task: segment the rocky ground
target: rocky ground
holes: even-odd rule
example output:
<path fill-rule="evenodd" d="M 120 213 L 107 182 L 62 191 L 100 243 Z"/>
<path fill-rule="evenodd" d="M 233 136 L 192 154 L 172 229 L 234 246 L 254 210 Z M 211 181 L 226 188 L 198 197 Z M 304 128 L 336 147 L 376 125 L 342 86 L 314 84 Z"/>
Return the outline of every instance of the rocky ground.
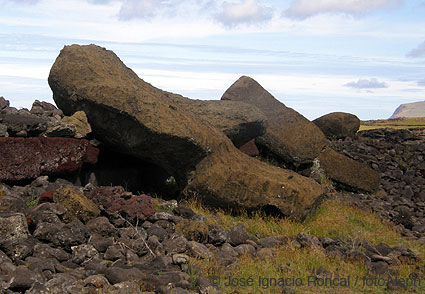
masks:
<path fill-rule="evenodd" d="M 196 259 L 211 259 L 223 267 L 230 267 L 242 256 L 246 254 L 266 259 L 273 255 L 273 250 L 286 247 L 290 242 L 292 246 L 322 249 L 329 256 L 338 256 L 351 261 L 365 260 L 371 275 L 395 275 L 387 270 L 390 265 L 401 261 L 415 264 L 421 261 L 410 249 L 401 246 L 393 247 L 383 244 L 376 245 L 366 242 L 344 239 L 320 238 L 301 233 L 296 236 L 271 236 L 258 238 L 248 235 L 243 225 L 238 225 L 227 231 L 218 225 L 207 225 L 205 216 L 195 214 L 191 209 L 178 205 L 177 201 L 152 200 L 149 196 L 128 194 L 122 187 L 78 187 L 61 178 L 52 183 L 45 176 L 38 178 L 29 185 L 12 187 L 2 186 L 3 195 L 0 199 L 0 208 L 3 212 L 0 216 L 1 234 L 0 241 L 0 287 L 7 293 L 98 293 L 102 290 L 106 293 L 142 293 L 150 291 L 157 293 L 221 293 L 220 289 L 192 261 Z M 331 273 L 322 268 L 317 273 L 318 277 Z M 100 208 L 86 204 L 91 198 Z M 35 194 L 42 194 L 36 203 L 32 203 Z M 294 293 L 290 288 L 285 288 L 283 293 Z M 413 278 L 420 274 L 411 273 Z M 72 202 L 64 200 L 72 198 Z"/>
<path fill-rule="evenodd" d="M 375 130 L 358 132 L 358 139 L 347 138 L 343 140 L 333 141 L 332 145 L 334 149 L 357 161 L 365 163 L 375 170 L 381 172 L 381 190 L 374 194 L 352 194 L 346 197 L 360 207 L 373 210 L 385 220 L 393 222 L 398 225 L 400 232 L 408 239 L 419 239 L 425 243 L 425 140 L 407 130 L 379 129 Z"/>

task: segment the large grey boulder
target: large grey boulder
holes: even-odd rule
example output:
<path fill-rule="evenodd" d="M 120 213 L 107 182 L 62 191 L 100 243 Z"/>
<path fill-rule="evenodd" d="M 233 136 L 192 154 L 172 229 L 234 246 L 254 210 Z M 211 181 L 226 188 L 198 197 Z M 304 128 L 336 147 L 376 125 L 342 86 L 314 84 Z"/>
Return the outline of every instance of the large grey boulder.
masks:
<path fill-rule="evenodd" d="M 287 107 L 275 98 L 258 83 L 253 79 L 246 76 L 241 76 L 223 95 L 221 100 L 241 101 L 258 107 L 266 116 L 268 121 L 268 125 L 264 135 L 256 139 L 256 143 L 278 157 L 282 159 L 287 163 L 296 167 L 305 164 L 310 164 L 319 154 L 327 143 L 325 137 L 318 127 L 296 111 Z"/>
<path fill-rule="evenodd" d="M 132 70 L 125 66 L 113 52 L 94 45 L 83 46 L 73 45 L 63 49 L 51 69 L 48 82 L 53 91 L 53 99 L 66 116 L 82 109 L 86 114 L 94 136 L 114 150 L 155 163 L 175 177 L 181 188 L 183 194 L 189 195 L 196 194 L 206 203 L 214 206 L 238 208 L 252 210 L 268 207 L 273 207 L 282 213 L 295 219 L 302 219 L 315 207 L 323 194 L 323 188 L 313 180 L 290 171 L 270 166 L 240 152 L 223 133 L 166 97 L 165 92 L 150 85 L 139 78 Z"/>

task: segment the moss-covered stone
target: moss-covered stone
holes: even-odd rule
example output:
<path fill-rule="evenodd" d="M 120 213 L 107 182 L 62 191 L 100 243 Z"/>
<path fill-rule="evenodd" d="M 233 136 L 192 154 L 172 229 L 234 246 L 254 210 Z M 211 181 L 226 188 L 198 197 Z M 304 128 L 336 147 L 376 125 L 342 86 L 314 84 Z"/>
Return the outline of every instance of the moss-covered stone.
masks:
<path fill-rule="evenodd" d="M 176 225 L 175 230 L 180 233 L 184 235 L 189 241 L 195 241 L 200 243 L 204 243 L 207 241 L 208 235 L 208 226 L 204 223 L 196 221 L 192 221 L 185 219 L 184 219 Z"/>
<path fill-rule="evenodd" d="M 92 218 L 99 216 L 100 211 L 96 204 L 92 201 L 85 197 L 82 193 L 75 189 L 71 188 L 62 188 L 55 191 L 53 198 L 54 202 L 63 205 L 67 210 L 64 217 L 64 222 L 70 222 L 76 219 L 78 219 L 85 222 Z"/>
<path fill-rule="evenodd" d="M 87 136 L 92 130 L 87 118 L 87 117 L 84 111 L 77 111 L 71 116 L 65 116 L 62 120 L 62 122 L 73 125 L 76 127 L 77 135 L 77 137 L 82 138 Z"/>

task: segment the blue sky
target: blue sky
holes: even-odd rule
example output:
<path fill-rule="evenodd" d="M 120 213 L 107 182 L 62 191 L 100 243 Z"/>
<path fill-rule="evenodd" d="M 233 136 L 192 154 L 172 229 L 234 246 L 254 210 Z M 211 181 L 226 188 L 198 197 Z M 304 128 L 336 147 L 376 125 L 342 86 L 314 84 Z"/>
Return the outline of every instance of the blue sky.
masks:
<path fill-rule="evenodd" d="M 8 0 L 0 0 L 0 95 L 11 101 L 12 106 L 29 108 L 35 99 L 53 102 L 47 79 L 50 67 L 64 45 L 94 43 L 112 50 L 144 80 L 162 89 L 178 93 L 194 99 L 219 99 L 224 91 L 243 74 L 254 78 L 282 102 L 310 119 L 335 111 L 351 112 L 363 119 L 388 118 L 399 104 L 425 100 L 425 0 L 228 0 L 224 1 L 198 0 Z"/>

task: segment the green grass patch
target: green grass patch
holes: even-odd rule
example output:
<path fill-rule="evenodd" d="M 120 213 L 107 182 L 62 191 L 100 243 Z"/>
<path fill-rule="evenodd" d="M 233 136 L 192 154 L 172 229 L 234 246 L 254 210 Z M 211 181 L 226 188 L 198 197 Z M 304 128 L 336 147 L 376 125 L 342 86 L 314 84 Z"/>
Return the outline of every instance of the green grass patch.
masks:
<path fill-rule="evenodd" d="M 421 117 L 417 118 L 403 118 L 383 120 L 376 120 L 362 121 L 360 126 L 359 131 L 375 129 L 383 128 L 404 129 L 425 129 L 425 117 Z"/>
<path fill-rule="evenodd" d="M 387 290 L 386 286 L 372 285 L 373 281 L 362 279 L 369 276 L 366 265 L 361 262 L 347 262 L 338 257 L 327 257 L 323 249 L 314 248 L 300 249 L 291 243 L 286 246 L 276 249 L 272 258 L 260 260 L 256 258 L 248 256 L 243 257 L 236 263 L 227 268 L 222 268 L 214 261 L 197 260 L 194 262 L 202 268 L 205 275 L 220 282 L 224 293 L 283 293 L 281 288 L 275 286 L 286 282 L 297 293 L 395 293 Z M 298 223 L 285 219 L 265 215 L 260 212 L 250 215 L 243 213 L 237 215 L 218 209 L 211 210 L 203 206 L 196 200 L 187 201 L 183 203 L 198 213 L 207 216 L 207 224 L 220 224 L 227 230 L 240 223 L 244 224 L 248 233 L 254 236 L 294 236 L 301 232 L 323 237 L 354 239 L 365 240 L 374 244 L 385 243 L 391 246 L 402 245 L 412 249 L 423 261 L 425 257 L 425 246 L 416 242 L 404 240 L 391 224 L 384 223 L 372 212 L 359 209 L 348 203 L 333 199 L 325 201 L 313 214 L 302 223 Z M 400 278 L 407 278 L 413 271 L 425 275 L 423 266 L 408 264 L 394 264 L 389 267 L 397 271 Z M 327 280 L 321 279 L 314 281 L 318 267 L 322 267 L 332 274 Z M 421 287 L 415 288 L 416 293 L 425 293 L 425 280 L 422 280 Z M 397 293 L 412 293 L 408 291 L 397 290 Z M 250 278 L 252 278 L 252 286 L 247 283 Z M 229 285 L 229 277 L 235 279 Z M 298 278 L 298 286 L 294 284 Z"/>
<path fill-rule="evenodd" d="M 26 201 L 26 205 L 30 208 L 32 208 L 36 206 L 37 206 L 40 196 L 40 195 L 36 193 L 36 192 L 32 190 L 31 193 L 31 197 L 30 199 Z"/>

